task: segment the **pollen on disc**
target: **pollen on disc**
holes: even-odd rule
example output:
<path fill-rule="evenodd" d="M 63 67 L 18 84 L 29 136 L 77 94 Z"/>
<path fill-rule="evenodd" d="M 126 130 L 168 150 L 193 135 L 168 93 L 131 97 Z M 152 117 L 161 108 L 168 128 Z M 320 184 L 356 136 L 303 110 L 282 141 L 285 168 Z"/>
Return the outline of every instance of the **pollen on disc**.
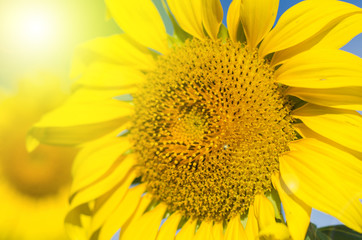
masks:
<path fill-rule="evenodd" d="M 260 59 L 256 53 L 239 43 L 195 39 L 186 41 L 183 45 L 175 48 L 167 55 L 158 57 L 156 70 L 147 74 L 147 80 L 135 96 L 134 104 L 136 109 L 131 130 L 131 138 L 138 161 L 141 167 L 142 181 L 147 184 L 147 190 L 156 198 L 168 204 L 171 210 L 177 210 L 190 217 L 202 220 L 207 219 L 218 221 L 229 219 L 236 214 L 246 212 L 256 194 L 271 190 L 271 175 L 278 170 L 278 157 L 288 149 L 287 144 L 294 139 L 294 132 L 291 125 L 290 106 L 288 99 L 284 98 L 273 77 L 273 71 L 265 61 Z"/>

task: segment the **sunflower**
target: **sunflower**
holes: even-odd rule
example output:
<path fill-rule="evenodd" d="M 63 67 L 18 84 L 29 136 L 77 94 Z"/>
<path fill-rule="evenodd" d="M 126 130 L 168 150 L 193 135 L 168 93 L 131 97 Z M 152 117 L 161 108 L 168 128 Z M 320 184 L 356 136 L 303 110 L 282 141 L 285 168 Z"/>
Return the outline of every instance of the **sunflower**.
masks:
<path fill-rule="evenodd" d="M 303 1 L 286 11 L 274 27 L 279 1 L 235 0 L 230 4 L 227 14 L 227 28 L 222 24 L 223 10 L 218 0 L 177 1 L 169 0 L 156 8 L 151 0 L 106 0 L 107 10 L 125 33 L 86 42 L 76 50 L 72 72 L 72 76 L 77 78 L 72 96 L 63 106 L 44 117 L 31 131 L 32 136 L 45 143 L 63 145 L 81 145 L 82 149 L 73 166 L 74 181 L 71 189 L 70 208 L 66 221 L 68 232 L 76 239 L 109 239 L 120 229 L 120 239 L 291 239 L 299 240 L 304 239 L 310 220 L 311 209 L 315 208 L 336 217 L 349 227 L 357 231 L 362 232 L 362 207 L 360 202 L 362 181 L 361 149 L 362 118 L 355 110 L 362 110 L 362 59 L 339 49 L 362 30 L 362 10 L 354 5 L 334 0 Z M 162 18 L 173 22 L 173 36 L 167 34 Z M 285 211 L 286 219 L 281 215 L 281 203 Z"/>
<path fill-rule="evenodd" d="M 71 149 L 40 144 L 33 146 L 33 151 L 28 152 L 26 146 L 26 134 L 30 127 L 45 113 L 59 105 L 65 99 L 65 94 L 60 90 L 59 81 L 56 77 L 48 74 L 38 74 L 34 76 L 29 76 L 20 82 L 18 92 L 5 94 L 0 100 L 0 111 L 1 115 L 0 124 L 0 192 L 1 196 L 0 207 L 0 239 L 13 240 L 21 240 L 32 239 L 47 240 L 52 239 L 56 240 L 67 239 L 64 229 L 64 219 L 67 209 L 67 199 L 71 178 L 70 169 L 72 160 L 75 155 L 75 151 Z"/>

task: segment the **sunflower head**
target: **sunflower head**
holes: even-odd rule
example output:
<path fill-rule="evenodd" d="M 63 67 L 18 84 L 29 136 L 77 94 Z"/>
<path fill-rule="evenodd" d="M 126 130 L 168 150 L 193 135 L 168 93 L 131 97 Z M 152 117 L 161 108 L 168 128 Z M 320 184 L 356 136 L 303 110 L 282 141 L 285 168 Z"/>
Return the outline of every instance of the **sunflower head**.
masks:
<path fill-rule="evenodd" d="M 181 47 L 177 47 L 167 55 L 159 57 L 154 71 L 148 74 L 146 82 L 135 96 L 135 114 L 131 131 L 131 136 L 141 169 L 142 181 L 147 182 L 147 190 L 160 200 L 167 203 L 173 211 L 178 210 L 184 214 L 199 219 L 206 219 L 220 221 L 229 219 L 237 214 L 245 213 L 254 199 L 254 195 L 272 190 L 271 176 L 279 170 L 278 159 L 281 154 L 289 150 L 287 145 L 294 137 L 288 97 L 282 94 L 283 87 L 275 83 L 272 70 L 268 63 L 258 57 L 257 53 L 237 42 L 192 39 L 185 42 Z"/>

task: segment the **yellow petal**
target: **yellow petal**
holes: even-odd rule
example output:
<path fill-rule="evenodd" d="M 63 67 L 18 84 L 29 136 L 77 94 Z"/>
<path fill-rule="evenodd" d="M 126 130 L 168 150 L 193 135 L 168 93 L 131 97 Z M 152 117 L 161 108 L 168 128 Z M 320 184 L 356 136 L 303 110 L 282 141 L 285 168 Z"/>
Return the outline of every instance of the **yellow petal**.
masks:
<path fill-rule="evenodd" d="M 336 172 L 336 178 L 340 172 L 343 175 L 345 183 L 349 183 L 343 188 L 350 190 L 349 194 L 358 196 L 359 199 L 362 195 L 361 185 L 362 179 L 360 176 L 362 176 L 362 163 L 359 159 L 352 155 L 348 152 L 346 152 L 341 149 L 327 143 L 322 142 L 316 139 L 312 139 L 308 138 L 303 140 L 297 141 L 294 143 L 290 144 L 290 148 L 295 151 L 301 149 L 306 153 L 316 156 L 319 154 L 323 154 L 324 158 L 320 159 L 320 165 L 328 161 L 332 164 L 333 162 L 333 166 L 330 166 L 331 172 Z M 312 145 L 317 143 L 317 146 Z M 293 148 L 296 146 L 295 150 Z M 319 162 L 315 164 L 318 165 Z M 348 176 L 345 174 L 349 174 Z M 340 160 L 343 159 L 343 161 Z"/>
<path fill-rule="evenodd" d="M 216 224 L 215 222 L 212 230 L 213 234 L 213 239 L 216 240 L 222 240 L 224 239 L 223 230 L 223 222 L 217 222 Z"/>
<path fill-rule="evenodd" d="M 249 208 L 248 216 L 246 225 L 245 229 L 247 237 L 249 240 L 257 239 L 259 231 L 258 224 L 255 214 L 255 210 L 253 205 L 250 205 Z"/>
<path fill-rule="evenodd" d="M 274 224 L 275 222 L 275 215 L 274 208 L 272 204 L 267 198 L 264 194 L 259 194 L 255 196 L 254 207 L 255 211 L 255 215 L 258 221 L 259 229 L 262 230 L 268 226 Z"/>
<path fill-rule="evenodd" d="M 85 146 L 78 154 L 73 165 L 73 181 L 71 191 L 71 195 L 72 195 L 81 189 L 94 182 L 107 172 L 120 156 L 122 154 L 132 146 L 126 138 L 120 138 L 113 134 L 113 137 L 106 137 L 85 145 Z"/>
<path fill-rule="evenodd" d="M 286 94 L 295 96 L 303 100 L 311 103 L 329 107 L 345 109 L 354 110 L 362 110 L 362 87 L 349 87 L 326 89 L 322 89 L 300 88 L 296 88 L 290 87 L 286 92 Z"/>
<path fill-rule="evenodd" d="M 230 38 L 232 41 L 237 42 L 238 40 L 238 30 L 243 27 L 242 26 L 240 16 L 240 10 L 241 0 L 233 0 L 230 5 L 228 10 L 227 17 L 227 26 Z"/>
<path fill-rule="evenodd" d="M 361 195 L 362 177 L 362 168 L 361 161 L 355 158 L 351 155 L 327 144 L 320 142 L 315 139 L 301 139 L 290 144 L 291 151 L 283 155 L 280 159 L 280 169 L 282 180 L 288 190 L 288 194 L 293 194 L 311 207 L 331 215 L 335 217 L 352 229 L 362 232 L 362 206 L 359 200 Z"/>
<path fill-rule="evenodd" d="M 213 240 L 213 234 L 212 230 L 213 224 L 211 221 L 202 221 L 202 222 L 193 239 L 194 240 Z"/>
<path fill-rule="evenodd" d="M 175 240 L 188 240 L 193 239 L 195 232 L 196 225 L 197 221 L 192 219 L 189 219 L 184 225 L 181 229 L 179 233 L 176 236 Z"/>
<path fill-rule="evenodd" d="M 286 61 L 275 73 L 275 77 L 278 82 L 292 87 L 311 88 L 332 88 L 354 86 L 362 86 L 362 59 L 350 53 L 339 50 L 327 49 L 316 49 L 314 50 L 306 51 Z"/>
<path fill-rule="evenodd" d="M 78 86 L 95 88 L 114 88 L 131 89 L 141 83 L 145 81 L 145 75 L 140 72 L 140 71 L 135 69 L 128 66 L 121 66 L 123 65 L 113 63 L 96 61 L 89 65 L 80 79 L 77 80 L 74 85 L 78 88 Z"/>
<path fill-rule="evenodd" d="M 134 221 L 133 223 L 126 228 L 124 233 L 122 236 L 122 240 L 154 240 L 156 237 L 159 228 L 161 223 L 162 218 L 167 208 L 167 206 L 161 203 L 155 208 L 150 211 L 147 212 L 139 218 Z"/>
<path fill-rule="evenodd" d="M 306 104 L 306 105 L 294 111 L 293 112 L 293 116 L 302 120 L 305 125 L 306 125 L 314 131 L 344 146 L 348 147 L 357 151 L 361 151 L 362 141 L 362 116 L 354 111 L 330 108 L 320 106 L 311 104 Z"/>
<path fill-rule="evenodd" d="M 79 88 L 73 90 L 71 97 L 68 98 L 66 104 L 72 105 L 77 104 L 81 104 L 88 103 L 93 104 L 101 101 L 106 105 L 110 102 L 115 103 L 112 98 L 119 95 L 120 89 L 111 88 L 99 89 L 83 88 Z"/>
<path fill-rule="evenodd" d="M 80 144 L 103 136 L 107 133 L 121 126 L 129 120 L 127 119 L 121 118 L 110 121 L 99 123 L 58 128 L 48 127 L 35 127 L 28 133 L 43 143 L 52 145 L 69 146 L 79 145 Z"/>
<path fill-rule="evenodd" d="M 286 225 L 282 223 L 276 223 L 276 222 L 271 225 L 268 226 L 259 232 L 260 239 L 270 239 L 287 240 L 291 240 L 290 235 L 288 229 Z"/>
<path fill-rule="evenodd" d="M 330 24 L 325 27 L 316 34 L 310 38 L 290 48 L 275 53 L 272 59 L 271 65 L 277 65 L 282 63 L 286 60 L 300 53 L 310 49 L 339 49 L 349 42 L 353 38 L 358 34 L 362 33 L 362 13 L 355 13 L 357 14 L 347 17 L 342 20 L 332 24 Z"/>
<path fill-rule="evenodd" d="M 114 103 L 112 107 L 107 105 L 102 108 L 101 104 L 95 104 L 94 106 L 87 104 L 80 104 L 76 106 L 70 106 L 66 108 L 59 108 L 45 116 L 44 118 L 29 131 L 29 134 L 43 143 L 57 145 L 75 145 L 98 138 L 111 131 L 121 126 L 128 121 L 127 117 L 124 115 L 129 115 L 130 111 L 126 109 L 123 113 L 119 111 L 120 104 L 118 107 Z M 72 114 L 75 118 L 71 118 Z M 103 117 L 99 115 L 104 114 Z M 93 109 L 96 112 L 92 112 Z"/>
<path fill-rule="evenodd" d="M 272 27 L 275 21 L 278 12 L 279 0 L 267 0 L 269 1 L 261 0 L 241 0 L 240 16 L 244 29 L 247 41 L 247 43 L 251 48 L 255 48 L 264 37 L 268 33 Z"/>
<path fill-rule="evenodd" d="M 175 212 L 169 217 L 167 219 L 163 224 L 161 227 L 160 231 L 158 233 L 156 240 L 174 240 L 176 234 L 177 228 L 182 216 L 180 213 Z"/>
<path fill-rule="evenodd" d="M 156 8 L 151 0 L 136 0 L 132 1 L 124 0 L 105 0 L 108 8 L 112 16 L 122 30 L 134 39 L 134 40 L 143 45 L 164 54 L 169 51 L 166 30 L 162 20 Z"/>
<path fill-rule="evenodd" d="M 362 150 L 358 151 L 353 150 L 331 140 L 313 131 L 304 124 L 302 123 L 298 123 L 300 124 L 294 124 L 293 127 L 303 138 L 314 138 L 318 140 L 333 146 L 333 147 L 338 148 L 343 151 L 353 155 L 354 156 L 359 159 L 362 160 Z"/>
<path fill-rule="evenodd" d="M 125 184 L 120 185 L 122 186 L 117 186 L 115 190 L 108 193 L 103 196 L 95 201 L 95 212 L 93 215 L 91 225 L 91 232 L 97 231 L 112 214 L 116 210 L 120 203 L 127 200 L 128 195 L 131 195 L 134 202 L 136 197 L 140 198 L 141 194 L 145 192 L 145 185 L 139 185 L 130 189 L 129 190 L 129 185 Z"/>
<path fill-rule="evenodd" d="M 103 101 L 94 101 L 91 103 L 75 102 L 70 99 L 63 105 L 43 117 L 34 127 L 45 127 L 49 126 L 54 127 L 63 127 L 84 125 L 102 122 L 106 122 L 128 116 L 133 113 L 133 109 L 132 105 L 115 100 L 111 98 Z M 89 98 L 92 99 L 93 95 L 88 95 Z M 72 98 L 77 98 L 77 96 L 73 96 Z"/>
<path fill-rule="evenodd" d="M 288 194 L 288 189 L 284 189 L 286 186 L 283 188 L 279 178 L 279 174 L 274 174 L 272 177 L 273 184 L 276 188 L 282 202 L 284 211 L 286 216 L 287 223 L 290 234 L 294 240 L 304 240 L 308 227 L 310 223 L 311 207 L 310 207 L 300 200 L 293 195 Z"/>
<path fill-rule="evenodd" d="M 45 115 L 29 132 L 30 135 L 43 143 L 59 145 L 74 145 L 100 137 L 113 130 L 120 127 L 128 121 L 128 117 L 133 113 L 133 106 L 125 102 L 121 102 L 111 98 L 116 95 L 118 91 L 114 90 L 100 91 L 80 89 L 68 99 L 66 103 Z"/>
<path fill-rule="evenodd" d="M 181 28 L 188 33 L 200 39 L 206 38 L 204 33 L 202 23 L 203 21 L 203 13 L 202 15 L 203 9 L 202 0 L 186 0 L 182 1 L 176 0 L 167 0 L 167 3 L 171 11 Z"/>
<path fill-rule="evenodd" d="M 120 35 L 114 35 L 109 37 L 97 38 L 82 44 L 78 47 L 75 50 L 70 76 L 72 79 L 81 75 L 89 64 L 95 61 L 104 61 L 116 64 L 131 66 L 137 69 L 146 70 L 150 70 L 154 68 L 154 60 L 148 49 L 134 41 L 127 34 L 122 34 Z"/>
<path fill-rule="evenodd" d="M 85 232 L 84 233 L 84 228 L 74 225 L 67 223 L 65 223 L 65 229 L 68 235 L 68 236 L 72 236 L 73 239 L 82 240 L 88 240 L 88 239 Z"/>
<path fill-rule="evenodd" d="M 127 221 L 126 223 L 122 225 L 122 228 L 120 234 L 119 239 L 124 239 L 122 238 L 128 227 L 133 225 L 144 213 L 147 208 L 151 203 L 153 199 L 153 197 L 149 194 L 145 193 L 141 198 L 141 199 L 136 209 L 132 215 Z M 124 221 L 123 220 L 123 218 L 119 216 L 120 222 Z"/>
<path fill-rule="evenodd" d="M 231 219 L 227 225 L 225 236 L 224 240 L 245 239 L 247 239 L 247 236 L 243 226 L 242 226 L 239 215 L 237 215 Z"/>
<path fill-rule="evenodd" d="M 107 219 L 101 229 L 99 237 L 100 240 L 109 240 L 114 235 L 117 230 L 121 228 L 132 215 L 135 211 L 141 200 L 141 196 L 145 190 L 145 185 L 140 185 L 133 188 L 129 189 L 124 199 L 120 203 L 119 205 Z"/>
<path fill-rule="evenodd" d="M 263 57 L 270 53 L 279 51 L 296 45 L 308 39 L 320 31 L 329 24 L 333 24 L 336 21 L 343 19 L 356 12 L 360 12 L 361 9 L 351 4 L 338 1 L 320 0 L 318 1 L 303 1 L 290 8 L 282 15 L 274 29 L 266 35 L 260 47 L 260 55 Z"/>
<path fill-rule="evenodd" d="M 223 11 L 222 6 L 219 0 L 202 0 L 202 8 L 203 24 L 204 26 L 206 31 L 211 38 L 216 40 L 223 17 Z"/>
<path fill-rule="evenodd" d="M 73 236 L 75 239 L 84 240 L 88 239 L 87 237 L 87 233 L 91 219 L 90 215 L 91 213 L 88 204 L 84 204 L 68 212 L 64 220 L 65 225 L 65 229 L 69 236 Z"/>
<path fill-rule="evenodd" d="M 71 202 L 71 209 L 84 203 L 88 202 L 97 198 L 111 190 L 116 186 L 120 187 L 125 190 L 128 188 L 136 176 L 136 175 L 131 169 L 136 163 L 134 156 L 128 155 L 125 159 L 121 159 L 121 163 L 115 166 L 113 172 L 107 173 L 100 179 L 90 187 L 86 188 L 75 195 Z"/>

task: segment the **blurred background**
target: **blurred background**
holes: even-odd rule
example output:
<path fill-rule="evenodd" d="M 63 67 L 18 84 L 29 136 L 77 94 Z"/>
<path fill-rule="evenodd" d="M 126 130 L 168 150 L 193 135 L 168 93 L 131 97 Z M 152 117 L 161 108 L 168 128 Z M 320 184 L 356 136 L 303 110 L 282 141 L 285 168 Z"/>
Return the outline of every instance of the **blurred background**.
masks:
<path fill-rule="evenodd" d="M 0 0 L 0 86 L 7 88 L 13 88 L 16 84 L 17 80 L 25 74 L 36 71 L 42 70 L 50 72 L 61 77 L 63 81 L 67 81 L 71 58 L 73 50 L 77 45 L 87 40 L 100 36 L 106 36 L 120 31 L 114 22 L 105 20 L 106 12 L 103 0 Z"/>
<path fill-rule="evenodd" d="M 105 36 L 122 32 L 112 20 L 106 21 L 106 10 L 103 0 L 0 0 L 0 90 L 12 93 L 18 89 L 18 81 L 24 77 L 41 71 L 51 73 L 59 78 L 62 89 L 67 89 L 70 83 L 68 77 L 71 64 L 71 60 L 74 48 L 81 43 L 96 37 Z M 312 222 L 316 223 L 318 227 L 339 223 L 336 219 L 316 211 L 312 212 Z M 359 35 L 342 49 L 353 53 L 362 57 L 362 35 Z M 287 9 L 300 1 L 298 0 L 280 0 L 280 9 L 278 17 Z M 224 25 L 227 10 L 231 0 L 222 0 L 224 11 Z M 346 0 L 346 1 L 362 7 L 362 0 Z M 159 0 L 154 0 L 155 4 L 159 4 Z M 0 91 L 0 101 L 2 92 Z M 42 78 L 38 78 L 40 82 Z"/>

